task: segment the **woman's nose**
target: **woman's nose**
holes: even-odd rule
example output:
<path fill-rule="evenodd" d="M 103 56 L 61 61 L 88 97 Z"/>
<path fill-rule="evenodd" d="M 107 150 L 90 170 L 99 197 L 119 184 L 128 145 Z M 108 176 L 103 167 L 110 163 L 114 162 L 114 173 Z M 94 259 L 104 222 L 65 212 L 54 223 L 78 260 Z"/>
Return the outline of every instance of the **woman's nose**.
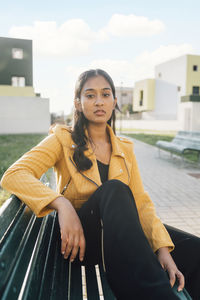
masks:
<path fill-rule="evenodd" d="M 95 104 L 98 105 L 102 105 L 103 104 L 103 100 L 101 96 L 98 96 L 96 99 Z"/>

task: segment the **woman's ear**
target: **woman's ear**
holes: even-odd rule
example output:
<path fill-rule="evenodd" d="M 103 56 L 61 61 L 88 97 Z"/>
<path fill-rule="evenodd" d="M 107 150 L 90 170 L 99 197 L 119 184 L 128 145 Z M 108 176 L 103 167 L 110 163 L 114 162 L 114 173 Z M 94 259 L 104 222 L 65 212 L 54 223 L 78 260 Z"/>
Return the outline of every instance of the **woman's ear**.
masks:
<path fill-rule="evenodd" d="M 80 99 L 78 98 L 77 97 L 74 101 L 74 105 L 76 109 L 80 112 L 82 112 L 82 108 Z"/>

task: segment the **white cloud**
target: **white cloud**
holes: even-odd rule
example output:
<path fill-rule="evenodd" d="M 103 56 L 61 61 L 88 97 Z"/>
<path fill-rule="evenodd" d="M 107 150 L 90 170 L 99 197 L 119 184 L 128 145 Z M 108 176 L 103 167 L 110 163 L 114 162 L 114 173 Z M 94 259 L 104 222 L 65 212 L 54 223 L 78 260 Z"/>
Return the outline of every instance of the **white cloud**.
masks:
<path fill-rule="evenodd" d="M 134 86 L 134 82 L 140 80 L 147 78 L 154 78 L 154 69 L 156 65 L 162 63 L 166 61 L 186 54 L 190 54 L 194 52 L 193 47 L 189 44 L 182 44 L 180 45 L 175 45 L 161 46 L 157 49 L 151 52 L 147 51 L 142 52 L 141 54 L 130 61 L 128 60 L 115 60 L 109 59 L 95 60 L 86 66 L 79 68 L 71 66 L 67 68 L 67 73 L 72 74 L 73 78 L 76 78 L 82 72 L 88 69 L 93 68 L 99 68 L 103 69 L 109 73 L 113 79 L 116 85 L 120 85 L 123 81 L 123 85 Z"/>
<path fill-rule="evenodd" d="M 107 25 L 99 30 L 95 31 L 82 19 L 70 19 L 58 26 L 56 22 L 49 22 L 35 21 L 32 26 L 12 26 L 8 34 L 12 37 L 17 38 L 33 39 L 33 51 L 35 56 L 43 56 L 72 57 L 86 55 L 90 53 L 92 44 L 98 42 L 103 42 L 114 36 L 132 37 L 137 36 L 151 36 L 159 33 L 163 31 L 165 27 L 161 21 L 157 20 L 150 20 L 147 18 L 142 16 L 114 14 L 110 19 Z"/>
<path fill-rule="evenodd" d="M 107 25 L 103 30 L 104 32 L 114 36 L 121 37 L 146 37 L 158 34 L 164 31 L 165 30 L 165 26 L 163 22 L 159 20 L 155 19 L 156 20 L 150 20 L 147 18 L 143 16 L 137 16 L 133 14 L 127 15 L 118 14 L 114 14 L 109 21 Z"/>
<path fill-rule="evenodd" d="M 33 41 L 34 52 L 36 55 L 55 56 L 72 56 L 85 55 L 89 53 L 91 44 L 94 42 L 99 42 L 104 41 L 106 37 L 105 33 L 101 32 L 94 32 L 84 20 L 80 19 L 70 19 L 58 27 L 56 22 L 42 22 L 38 21 L 34 22 L 33 26 L 15 26 L 10 29 L 9 33 L 11 37 L 19 38 L 32 39 Z"/>
<path fill-rule="evenodd" d="M 123 81 L 123 86 L 127 86 L 134 87 L 135 80 L 136 81 L 148 78 L 154 78 L 154 69 L 156 65 L 185 54 L 190 54 L 194 52 L 193 47 L 189 44 L 182 44 L 180 45 L 175 45 L 161 46 L 153 51 L 145 51 L 131 61 L 127 60 L 114 60 L 110 59 L 94 60 L 89 63 L 89 64 L 79 67 L 71 65 L 66 68 L 63 76 L 65 80 L 66 84 L 62 84 L 62 87 L 56 88 L 47 85 L 43 85 L 41 82 L 36 85 L 38 85 L 38 89 L 44 97 L 49 97 L 51 101 L 51 111 L 56 111 L 65 110 L 66 114 L 70 112 L 73 105 L 73 101 L 75 82 L 80 74 L 84 71 L 93 68 L 99 68 L 103 69 L 109 73 L 113 79 L 116 86 L 120 86 Z"/>

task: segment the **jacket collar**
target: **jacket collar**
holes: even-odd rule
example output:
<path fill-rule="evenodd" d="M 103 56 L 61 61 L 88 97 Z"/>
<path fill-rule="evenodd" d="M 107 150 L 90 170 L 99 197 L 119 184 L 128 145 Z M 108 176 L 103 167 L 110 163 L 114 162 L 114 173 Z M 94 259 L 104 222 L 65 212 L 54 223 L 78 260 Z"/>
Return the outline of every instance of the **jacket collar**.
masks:
<path fill-rule="evenodd" d="M 124 154 L 120 144 L 119 142 L 119 138 L 117 138 L 112 129 L 109 125 L 107 125 L 107 129 L 109 133 L 112 147 L 112 155 L 115 156 L 120 156 L 124 158 Z"/>
<path fill-rule="evenodd" d="M 107 124 L 107 129 L 109 134 L 112 147 L 112 154 L 113 156 L 117 156 L 124 157 L 123 151 L 122 150 L 120 146 L 119 140 L 114 133 L 111 127 Z M 88 142 L 87 146 L 88 150 L 85 151 L 85 155 L 90 157 L 90 159 L 96 159 L 93 156 L 93 151 L 89 142 Z M 73 151 L 76 146 L 72 139 L 71 138 L 70 145 L 70 149 Z M 88 138 L 89 138 L 87 129 L 86 128 L 85 133 L 87 137 Z"/>
<path fill-rule="evenodd" d="M 121 175 L 121 164 L 117 157 L 122 157 L 123 159 L 125 158 L 119 140 L 114 133 L 112 129 L 109 125 L 107 125 L 107 129 L 109 133 L 112 147 L 112 151 L 110 164 L 109 171 L 109 176 L 110 178 L 114 178 L 119 175 Z M 88 179 L 92 179 L 97 185 L 100 185 L 101 183 L 100 177 L 97 164 L 96 157 L 89 142 L 88 141 L 87 148 L 89 148 L 85 151 L 85 155 L 93 162 L 93 166 L 88 170 L 82 172 Z M 73 156 L 72 152 L 73 152 L 76 146 L 71 138 L 70 148 L 71 152 L 71 158 L 73 161 Z M 88 132 L 86 129 L 85 133 L 88 138 Z"/>

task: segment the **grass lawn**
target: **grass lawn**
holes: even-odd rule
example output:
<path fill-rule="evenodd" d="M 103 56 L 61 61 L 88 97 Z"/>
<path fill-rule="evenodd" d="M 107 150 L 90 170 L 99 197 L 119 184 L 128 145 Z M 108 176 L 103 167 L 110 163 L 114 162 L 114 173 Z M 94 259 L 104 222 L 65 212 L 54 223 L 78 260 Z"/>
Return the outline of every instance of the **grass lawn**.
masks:
<path fill-rule="evenodd" d="M 0 135 L 0 178 L 1 178 L 3 174 L 9 166 L 22 156 L 23 154 L 29 150 L 34 146 L 40 142 L 46 135 L 42 134 L 19 134 L 15 135 L 9 134 L 11 135 Z M 9 197 L 9 193 L 5 191 L 2 189 L 0 189 L 0 206 L 3 202 L 3 201 Z"/>
<path fill-rule="evenodd" d="M 124 134 L 130 137 L 134 138 L 151 145 L 155 146 L 155 145 L 158 140 L 171 141 L 174 137 L 174 135 L 155 134 L 141 133 L 133 133 L 129 134 Z"/>
<path fill-rule="evenodd" d="M 126 135 L 128 137 L 134 138 L 151 145 L 155 146 L 156 142 L 159 140 L 167 141 L 171 141 L 174 138 L 175 134 L 157 134 L 139 133 L 132 133 L 128 134 L 124 133 L 124 135 Z M 198 156 L 196 152 L 194 151 L 189 151 L 184 154 L 184 156 L 185 158 L 192 162 L 198 162 Z M 175 154 L 178 155 L 180 154 Z"/>

